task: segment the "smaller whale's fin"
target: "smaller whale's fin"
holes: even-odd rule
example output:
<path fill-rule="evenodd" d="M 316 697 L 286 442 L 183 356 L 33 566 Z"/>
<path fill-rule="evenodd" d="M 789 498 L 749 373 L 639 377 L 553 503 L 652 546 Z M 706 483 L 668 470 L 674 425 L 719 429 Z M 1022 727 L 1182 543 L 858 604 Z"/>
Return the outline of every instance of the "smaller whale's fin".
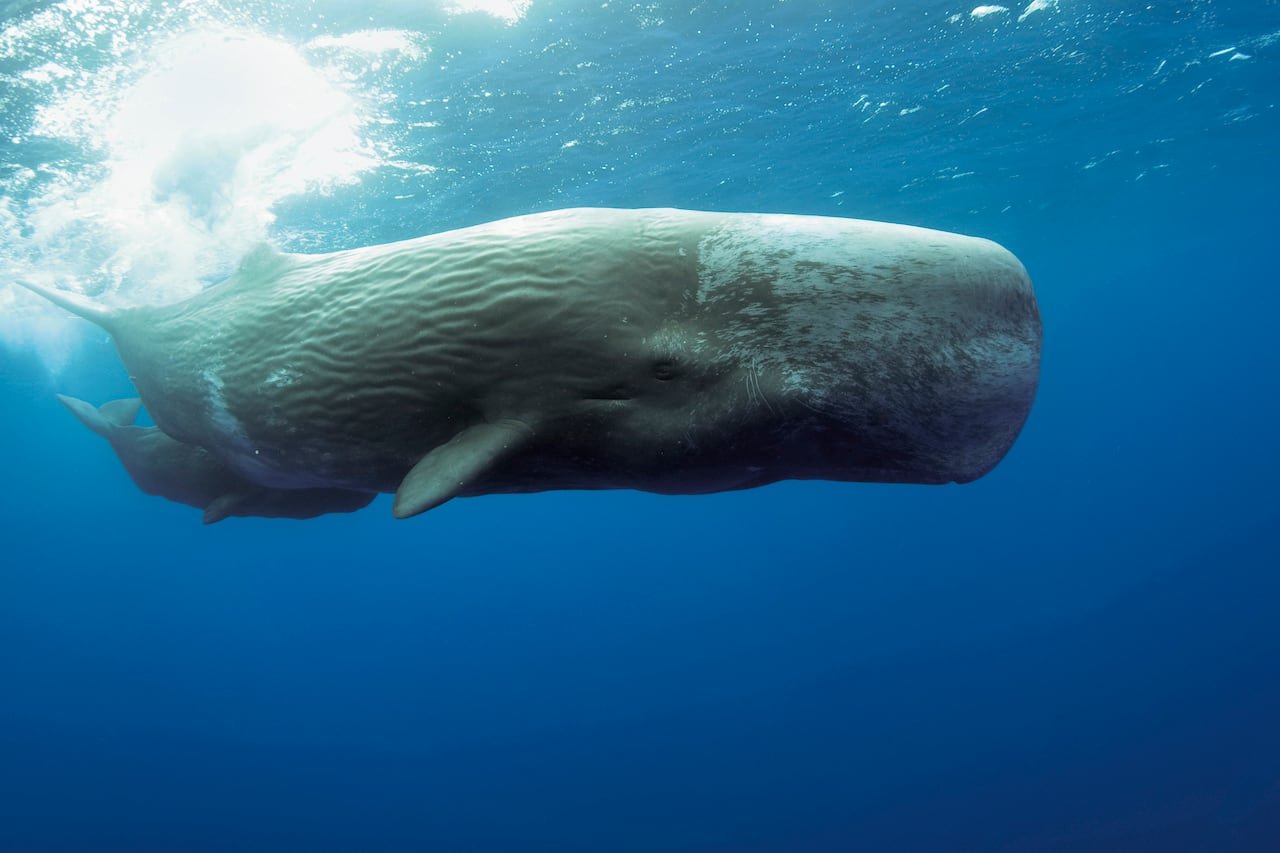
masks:
<path fill-rule="evenodd" d="M 65 406 L 87 427 L 101 436 L 108 438 L 113 429 L 130 426 L 134 423 L 141 407 L 141 400 L 135 397 L 108 402 L 98 409 L 84 401 L 58 393 L 57 399 Z"/>
<path fill-rule="evenodd" d="M 521 448 L 532 434 L 529 426 L 517 421 L 506 420 L 498 422 L 477 424 L 462 431 L 449 441 L 426 454 L 406 475 L 396 492 L 393 505 L 393 515 L 397 518 L 405 518 L 427 511 L 465 492 L 505 457 Z"/>

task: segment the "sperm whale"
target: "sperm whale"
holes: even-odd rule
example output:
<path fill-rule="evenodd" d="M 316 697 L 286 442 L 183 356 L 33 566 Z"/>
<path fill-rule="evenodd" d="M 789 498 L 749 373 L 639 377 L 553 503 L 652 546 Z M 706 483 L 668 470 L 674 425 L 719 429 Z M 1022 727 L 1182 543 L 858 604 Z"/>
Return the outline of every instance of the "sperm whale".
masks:
<path fill-rule="evenodd" d="M 396 243 L 316 255 L 285 254 L 264 246 L 249 255 L 231 278 L 184 301 L 160 307 L 108 307 L 68 291 L 21 283 L 109 332 L 156 427 L 141 441 L 125 404 L 101 414 L 86 403 L 63 401 L 89 426 L 109 439 L 128 468 L 146 470 L 146 490 L 206 509 L 206 521 L 233 515 L 307 516 L 362 507 L 377 492 L 391 492 L 396 517 L 419 514 L 455 497 L 565 489 L 635 489 L 682 495 L 754 487 L 786 479 L 944 484 L 981 478 L 1007 454 L 1029 414 L 1039 379 L 1041 321 L 1031 281 L 1019 260 L 988 240 L 903 225 L 829 217 L 642 209 L 570 209 L 513 218 Z"/>

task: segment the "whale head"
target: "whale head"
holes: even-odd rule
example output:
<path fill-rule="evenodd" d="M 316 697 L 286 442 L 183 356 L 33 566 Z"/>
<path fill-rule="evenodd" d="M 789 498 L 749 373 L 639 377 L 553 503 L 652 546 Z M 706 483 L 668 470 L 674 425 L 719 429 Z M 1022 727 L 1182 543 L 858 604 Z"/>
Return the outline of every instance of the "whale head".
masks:
<path fill-rule="evenodd" d="M 683 493 L 745 488 L 785 479 L 926 483 L 969 482 L 988 472 L 1009 450 L 1028 415 L 1038 383 L 1041 325 L 1032 285 L 1022 264 L 1008 251 L 988 240 L 901 225 L 810 216 L 705 214 L 667 247 L 670 263 L 659 270 L 613 271 L 613 280 L 635 279 L 617 303 L 586 324 L 592 349 L 575 360 L 583 369 L 564 390 L 576 403 L 556 426 L 542 431 L 554 446 L 530 462 L 545 474 L 548 456 L 586 472 L 576 485 L 591 488 L 596 471 L 627 472 L 632 488 Z M 667 290 L 664 302 L 636 304 L 632 294 Z"/>

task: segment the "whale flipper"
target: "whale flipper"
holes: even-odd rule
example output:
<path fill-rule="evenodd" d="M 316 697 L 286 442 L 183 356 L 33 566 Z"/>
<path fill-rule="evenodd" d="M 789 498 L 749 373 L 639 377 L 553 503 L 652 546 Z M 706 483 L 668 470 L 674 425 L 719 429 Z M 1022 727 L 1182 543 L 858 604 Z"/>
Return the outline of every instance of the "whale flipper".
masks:
<path fill-rule="evenodd" d="M 245 498 L 243 494 L 231 492 L 223 494 L 213 499 L 203 510 L 202 523 L 207 525 L 219 522 L 235 514 L 236 508 L 244 502 Z"/>
<path fill-rule="evenodd" d="M 111 401 L 97 409 L 87 402 L 58 393 L 57 399 L 87 427 L 100 436 L 110 438 L 113 429 L 131 426 L 135 421 L 142 404 L 140 398 L 130 398 Z"/>
<path fill-rule="evenodd" d="M 394 517 L 401 519 L 422 513 L 442 504 L 464 492 L 506 456 L 522 447 L 528 439 L 532 431 L 521 422 L 507 420 L 498 422 L 477 424 L 463 430 L 448 442 L 427 453 L 405 476 L 395 494 L 393 505 Z"/>

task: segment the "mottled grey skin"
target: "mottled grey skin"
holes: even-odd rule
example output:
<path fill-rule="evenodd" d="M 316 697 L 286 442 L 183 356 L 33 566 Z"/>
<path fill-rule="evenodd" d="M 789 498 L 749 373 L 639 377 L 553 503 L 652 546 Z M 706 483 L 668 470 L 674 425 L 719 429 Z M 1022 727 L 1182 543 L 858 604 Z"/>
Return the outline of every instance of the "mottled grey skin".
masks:
<path fill-rule="evenodd" d="M 359 493 L 396 492 L 395 515 L 414 515 L 457 496 L 564 489 L 632 488 L 664 493 L 698 493 L 753 487 L 784 479 L 936 483 L 973 481 L 1006 455 L 1028 414 L 1038 381 L 1041 327 L 1032 285 L 1018 260 L 990 241 L 905 226 L 833 218 L 677 211 L 583 209 L 522 217 L 395 244 L 315 256 L 256 252 L 230 280 L 178 305 L 108 312 L 64 293 L 32 288 L 108 329 L 158 429 L 180 445 L 203 449 L 243 481 L 271 490 L 334 489 Z"/>

